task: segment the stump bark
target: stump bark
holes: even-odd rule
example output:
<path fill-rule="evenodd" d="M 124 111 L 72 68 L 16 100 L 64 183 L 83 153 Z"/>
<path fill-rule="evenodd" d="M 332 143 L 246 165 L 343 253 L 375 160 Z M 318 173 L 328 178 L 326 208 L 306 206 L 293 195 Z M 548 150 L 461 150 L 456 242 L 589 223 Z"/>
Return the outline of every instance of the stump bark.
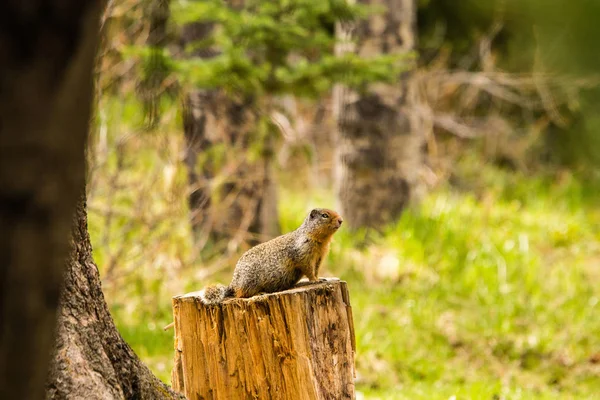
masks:
<path fill-rule="evenodd" d="M 217 305 L 203 305 L 197 291 L 172 298 L 175 327 L 175 361 L 172 376 L 172 387 L 190 399 L 354 399 L 354 364 L 355 344 L 352 314 L 346 282 L 335 279 L 317 283 L 300 282 L 296 287 L 286 291 L 258 296 L 248 299 L 231 299 Z"/>

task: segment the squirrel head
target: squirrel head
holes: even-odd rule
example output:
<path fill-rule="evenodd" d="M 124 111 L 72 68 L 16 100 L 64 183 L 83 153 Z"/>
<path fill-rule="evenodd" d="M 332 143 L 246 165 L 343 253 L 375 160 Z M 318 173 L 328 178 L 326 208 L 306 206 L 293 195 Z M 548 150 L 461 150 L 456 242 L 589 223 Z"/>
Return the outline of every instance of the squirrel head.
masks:
<path fill-rule="evenodd" d="M 317 240 L 323 240 L 330 237 L 339 229 L 343 222 L 343 218 L 337 213 L 335 211 L 323 208 L 316 208 L 311 211 L 306 218 L 301 227 L 302 230 Z"/>

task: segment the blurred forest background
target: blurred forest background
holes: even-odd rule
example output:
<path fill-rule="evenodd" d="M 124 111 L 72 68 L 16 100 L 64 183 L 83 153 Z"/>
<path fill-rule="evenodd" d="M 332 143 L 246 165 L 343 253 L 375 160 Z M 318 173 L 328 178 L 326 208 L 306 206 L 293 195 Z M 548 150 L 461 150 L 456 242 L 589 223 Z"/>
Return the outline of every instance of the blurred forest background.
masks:
<path fill-rule="evenodd" d="M 600 2 L 541 1 L 360 0 L 351 4 L 341 0 L 111 0 L 104 17 L 104 36 L 97 69 L 96 111 L 89 153 L 88 187 L 89 229 L 105 295 L 120 332 L 155 374 L 169 383 L 173 352 L 173 333 L 161 329 L 172 320 L 171 297 L 216 282 L 228 283 L 238 255 L 252 245 L 296 228 L 313 206 L 341 210 L 346 222 L 335 240 L 323 274 L 348 280 L 357 334 L 357 388 L 362 399 L 447 399 L 592 398 L 600 392 L 600 102 L 599 72 Z"/>

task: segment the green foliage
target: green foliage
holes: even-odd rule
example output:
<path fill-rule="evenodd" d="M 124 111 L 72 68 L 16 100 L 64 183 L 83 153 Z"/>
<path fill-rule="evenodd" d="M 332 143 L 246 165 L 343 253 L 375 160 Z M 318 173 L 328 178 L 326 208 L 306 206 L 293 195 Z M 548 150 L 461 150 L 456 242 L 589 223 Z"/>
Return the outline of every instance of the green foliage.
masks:
<path fill-rule="evenodd" d="M 480 399 L 504 398 L 509 399 L 592 399 L 599 392 L 598 366 L 590 360 L 600 347 L 600 288 L 597 284 L 597 261 L 600 257 L 600 214 L 596 208 L 600 182 L 570 175 L 530 177 L 481 166 L 481 160 L 467 157 L 460 166 L 458 175 L 468 192 L 446 187 L 434 192 L 365 248 L 358 249 L 359 236 L 342 230 L 337 234 L 324 273 L 339 276 L 348 281 L 353 309 L 357 343 L 358 390 L 368 399 Z M 138 287 L 140 300 L 133 294 L 126 297 L 127 304 L 118 307 L 116 293 L 106 292 L 118 325 L 125 338 L 160 377 L 168 382 L 172 360 L 172 333 L 159 329 L 170 321 L 170 298 L 160 286 L 145 284 Z M 316 205 L 333 206 L 331 193 L 297 190 L 290 179 L 281 193 L 281 222 L 284 232 L 296 228 L 307 210 Z M 209 282 L 228 282 L 232 270 L 227 268 L 222 274 L 198 281 L 192 270 L 179 274 L 177 281 L 186 291 L 197 290 Z M 146 301 L 150 295 L 155 293 L 153 302 Z"/>
<path fill-rule="evenodd" d="M 341 230 L 333 243 L 327 269 L 348 281 L 355 319 L 359 388 L 369 398 L 394 399 L 447 399 L 453 396 L 460 399 L 521 398 L 593 398 L 600 388 L 597 366 L 589 360 L 600 344 L 600 320 L 593 316 L 599 312 L 600 288 L 597 284 L 597 264 L 600 254 L 600 216 L 596 206 L 600 187 L 599 180 L 588 181 L 569 175 L 556 179 L 551 176 L 531 177 L 510 174 L 494 168 L 482 167 L 480 159 L 466 158 L 460 168 L 459 176 L 470 188 L 469 192 L 460 192 L 448 187 L 431 194 L 417 207 L 405 213 L 401 219 L 364 250 L 357 250 L 360 236 Z M 307 205 L 295 190 L 283 197 L 286 207 L 281 207 L 286 229 L 295 227 Z M 331 204 L 330 196 L 313 196 L 311 202 Z"/>
<path fill-rule="evenodd" d="M 465 56 L 471 54 L 477 42 L 490 26 L 493 21 L 493 6 L 497 1 L 493 0 L 485 2 L 486 7 L 475 7 L 473 3 L 482 3 L 470 1 L 452 2 L 444 0 L 418 0 L 417 5 L 417 32 L 419 36 L 417 44 L 422 63 L 428 62 L 442 50 L 451 50 L 449 66 L 455 68 L 464 63 Z"/>
<path fill-rule="evenodd" d="M 583 0 L 576 2 L 565 0 L 556 0 L 550 3 L 542 0 L 528 0 L 525 7 L 519 2 L 513 0 L 508 3 L 513 13 L 519 20 L 522 28 L 533 25 L 538 48 L 538 54 L 544 71 L 589 81 L 588 89 L 578 94 L 576 101 L 572 101 L 564 112 L 570 119 L 567 129 L 556 133 L 549 140 L 555 160 L 570 166 L 587 168 L 600 166 L 600 137 L 598 129 L 600 122 L 596 112 L 600 106 L 600 88 L 598 84 L 598 72 L 600 68 L 600 54 L 595 50 L 600 32 L 600 26 L 597 21 L 597 17 L 600 13 L 600 2 L 593 0 Z"/>
<path fill-rule="evenodd" d="M 187 51 L 193 51 L 199 48 L 212 47 L 220 52 L 215 58 L 178 60 L 174 65 L 184 79 L 196 86 L 224 88 L 235 93 L 267 94 L 271 95 L 291 93 L 299 96 L 314 97 L 325 93 L 336 83 L 343 83 L 358 89 L 363 89 L 373 82 L 394 82 L 407 64 L 407 54 L 396 54 L 364 59 L 354 54 L 334 55 L 335 35 L 333 29 L 335 22 L 355 22 L 375 10 L 359 5 L 353 5 L 341 0 L 254 0 L 244 2 L 244 6 L 239 8 L 229 6 L 225 1 L 213 0 L 200 2 L 176 2 L 173 7 L 173 21 L 179 25 L 201 21 L 216 23 L 212 37 L 190 45 Z"/>
<path fill-rule="evenodd" d="M 598 269 L 600 257 L 599 176 L 566 174 L 529 176 L 488 167 L 483 160 L 465 156 L 455 173 L 462 189 L 448 186 L 437 189 L 367 246 L 362 246 L 361 233 L 351 234 L 342 229 L 336 236 L 324 270 L 348 281 L 354 314 L 357 342 L 358 389 L 369 399 L 523 399 L 540 398 L 593 399 L 600 392 L 599 365 L 592 361 L 600 349 L 600 291 Z M 106 162 L 93 177 L 89 221 L 95 258 L 101 270 L 106 297 L 121 333 L 153 371 L 168 383 L 173 354 L 172 333 L 160 330 L 171 320 L 170 295 L 195 290 L 211 282 L 228 282 L 236 259 L 212 261 L 229 267 L 209 277 L 199 272 L 212 269 L 211 260 L 195 261 L 186 205 L 187 181 L 177 154 L 182 139 L 174 127 L 164 128 L 164 137 L 141 137 L 114 115 L 135 126 L 143 117 L 135 104 L 108 101 L 108 152 Z M 332 26 L 338 19 L 349 20 L 365 15 L 365 9 L 347 11 L 344 1 L 249 1 L 244 9 L 233 10 L 216 1 L 175 3 L 176 24 L 211 19 L 220 25 L 212 38 L 190 46 L 189 51 L 214 45 L 222 53 L 211 60 L 175 60 L 164 50 L 160 50 L 165 67 L 195 84 L 263 95 L 289 92 L 310 97 L 327 90 L 337 81 L 360 88 L 367 82 L 393 80 L 405 61 L 401 54 L 372 60 L 333 56 Z M 539 22 L 545 60 L 558 71 L 594 72 L 596 52 L 587 52 L 596 37 L 591 22 L 598 13 L 583 13 L 577 6 L 594 6 L 591 1 L 552 3 L 536 0 L 525 8 L 507 1 L 511 27 Z M 318 205 L 333 207 L 332 194 L 293 187 L 298 175 L 285 175 L 280 196 L 281 225 L 284 233 L 297 227 L 310 207 Z M 557 153 L 562 148 L 576 160 L 582 154 L 596 155 L 599 123 L 593 118 L 597 96 L 591 92 L 578 109 L 586 117 L 553 146 Z M 492 18 L 473 13 L 452 20 L 450 39 L 465 40 L 454 48 L 468 49 Z M 520 66 L 530 62 L 532 32 L 506 42 L 506 54 L 523 55 Z M 261 120 L 254 135 L 267 141 L 274 133 L 269 120 Z M 219 167 L 228 150 L 217 145 L 205 154 Z M 148 60 L 156 55 L 156 49 L 130 48 L 130 55 Z M 264 150 L 259 139 L 250 150 L 250 157 L 260 157 Z M 460 14 L 468 7 L 448 2 L 443 8 Z M 120 150 L 125 164 L 114 183 L 118 168 Z M 118 260 L 110 279 L 106 279 L 113 259 Z"/>
<path fill-rule="evenodd" d="M 507 119 L 517 130 L 531 125 L 532 121 L 542 116 L 551 116 L 551 123 L 545 130 L 533 153 L 537 157 L 536 164 L 549 164 L 589 170 L 600 167 L 600 136 L 597 129 L 598 123 L 595 110 L 600 106 L 600 91 L 596 72 L 600 69 L 600 55 L 595 49 L 600 27 L 596 22 L 600 9 L 600 3 L 594 0 L 573 1 L 565 0 L 470 0 L 462 2 L 450 2 L 446 0 L 418 0 L 418 47 L 420 64 L 438 66 L 442 63 L 449 69 L 481 71 L 483 61 L 493 65 L 493 72 L 516 73 L 515 77 L 533 74 L 565 81 L 560 84 L 547 82 L 537 86 L 535 96 L 541 96 L 544 107 L 536 110 L 502 103 L 500 116 Z M 476 113 L 486 116 L 490 114 L 490 102 L 483 100 Z M 482 52 L 482 44 L 489 47 L 490 53 Z M 465 110 L 456 109 L 451 112 L 461 113 Z"/>
<path fill-rule="evenodd" d="M 549 2 L 542 0 L 530 0 L 524 1 L 511 0 L 506 3 L 511 16 L 520 23 L 519 28 L 533 27 L 544 63 L 554 71 L 582 75 L 598 72 L 600 65 L 600 55 L 594 51 L 589 51 L 597 45 L 597 38 L 600 33 L 600 27 L 597 22 L 597 17 L 600 13 L 600 3 L 594 0 L 583 0 L 576 2 L 565 0 L 556 0 Z"/>
<path fill-rule="evenodd" d="M 529 65 L 522 63 L 515 64 L 521 69 L 567 77 L 572 80 L 564 85 L 563 92 L 553 95 L 559 98 L 563 95 L 571 100 L 559 109 L 567 122 L 551 128 L 548 133 L 548 148 L 554 163 L 590 170 L 600 166 L 600 136 L 598 130 L 599 121 L 596 110 L 600 107 L 600 90 L 597 74 L 600 69 L 600 54 L 595 50 L 600 32 L 600 26 L 597 22 L 597 17 L 600 13 L 600 2 L 593 0 L 572 1 L 566 0 L 547 1 L 543 0 L 512 0 L 504 2 L 505 16 L 510 36 L 505 53 L 506 57 L 514 60 L 522 59 L 523 55 L 529 55 Z M 577 89 L 585 81 L 585 90 Z M 556 98 L 549 101 L 556 102 Z"/>

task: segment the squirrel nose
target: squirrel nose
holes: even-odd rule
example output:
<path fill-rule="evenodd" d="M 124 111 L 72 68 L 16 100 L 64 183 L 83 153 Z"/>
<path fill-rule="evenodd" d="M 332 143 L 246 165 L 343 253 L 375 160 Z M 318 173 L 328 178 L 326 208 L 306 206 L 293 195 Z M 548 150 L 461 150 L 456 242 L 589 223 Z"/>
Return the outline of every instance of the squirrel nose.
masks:
<path fill-rule="evenodd" d="M 343 224 L 343 220 L 340 216 L 338 219 L 338 223 L 341 227 L 342 222 Z"/>

